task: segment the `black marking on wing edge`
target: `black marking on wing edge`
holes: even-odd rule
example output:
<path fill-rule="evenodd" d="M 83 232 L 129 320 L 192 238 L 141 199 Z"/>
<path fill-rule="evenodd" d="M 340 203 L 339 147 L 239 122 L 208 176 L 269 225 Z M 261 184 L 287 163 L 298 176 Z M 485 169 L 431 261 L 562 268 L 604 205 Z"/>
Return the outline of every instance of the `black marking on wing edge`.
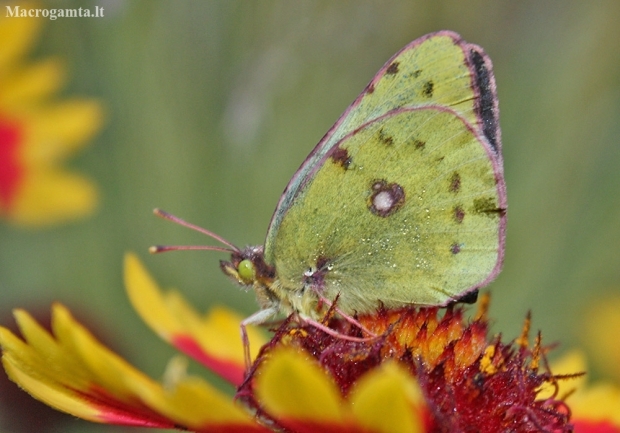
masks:
<path fill-rule="evenodd" d="M 463 295 L 455 301 L 458 303 L 472 304 L 476 302 L 478 297 L 478 291 L 477 289 Z"/>
<path fill-rule="evenodd" d="M 395 61 L 387 68 L 386 73 L 386 74 L 391 75 L 393 75 L 399 72 L 399 62 Z"/>
<path fill-rule="evenodd" d="M 491 197 L 482 198 L 474 199 L 473 204 L 475 212 L 485 214 L 489 216 L 504 216 L 506 209 L 497 207 L 495 200 Z"/>
<path fill-rule="evenodd" d="M 484 56 L 481 52 L 471 49 L 470 52 L 470 58 L 475 72 L 474 81 L 479 93 L 479 100 L 476 106 L 476 111 L 482 122 L 482 130 L 496 154 L 499 154 L 497 133 L 498 131 L 498 116 L 495 105 L 495 92 L 492 81 L 491 74 L 485 61 Z"/>

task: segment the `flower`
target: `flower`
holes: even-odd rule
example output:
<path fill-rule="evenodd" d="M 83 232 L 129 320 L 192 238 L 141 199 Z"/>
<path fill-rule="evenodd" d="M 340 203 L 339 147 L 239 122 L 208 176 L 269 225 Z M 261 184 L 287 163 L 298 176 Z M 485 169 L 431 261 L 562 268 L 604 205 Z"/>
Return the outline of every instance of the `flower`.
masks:
<path fill-rule="evenodd" d="M 561 381 L 559 392 L 567 395 L 567 401 L 570 405 L 572 414 L 572 421 L 576 433 L 620 433 L 620 388 L 615 384 L 607 382 L 602 382 L 590 385 L 584 375 L 580 375 L 572 380 Z M 556 373 L 567 374 L 577 371 L 586 371 L 586 362 L 584 354 L 580 351 L 573 350 L 554 364 L 553 368 Z"/>
<path fill-rule="evenodd" d="M 561 432 L 570 430 L 568 411 L 563 402 L 553 396 L 542 399 L 538 398 L 538 391 L 542 385 L 555 383 L 555 377 L 548 372 L 538 372 L 542 348 L 538 339 L 533 349 L 529 350 L 527 339 L 529 320 L 522 336 L 515 343 L 503 344 L 498 338 L 488 341 L 486 316 L 487 300 L 484 300 L 477 318 L 471 323 L 466 325 L 461 308 L 449 308 L 441 317 L 439 308 L 405 308 L 398 310 L 379 310 L 377 314 L 359 317 L 361 325 L 380 337 L 366 342 L 348 340 L 342 336 L 359 336 L 359 327 L 341 319 L 331 318 L 328 323 L 330 328 L 337 329 L 340 336 L 334 336 L 312 326 L 283 326 L 263 349 L 254 364 L 249 376 L 258 375 L 256 383 L 260 386 L 261 363 L 270 364 L 273 351 L 282 346 L 298 348 L 311 355 L 326 370 L 340 393 L 346 397 L 367 377 L 368 372 L 385 366 L 386 360 L 395 361 L 407 374 L 409 382 L 415 380 L 423 397 L 423 410 L 418 410 L 417 419 L 423 421 L 424 431 L 434 432 L 453 431 L 499 432 L 504 431 L 532 432 L 547 431 Z M 253 380 L 246 380 L 237 395 L 267 418 L 274 410 L 263 410 L 263 405 L 269 401 L 258 389 L 253 390 Z M 292 431 L 312 431 L 297 428 L 296 424 L 276 418 L 272 422 Z M 388 424 L 385 431 L 393 431 L 400 423 Z M 387 396 L 387 405 L 393 404 L 393 398 Z M 383 422 L 395 418 L 382 416 Z"/>
<path fill-rule="evenodd" d="M 102 111 L 98 102 L 85 99 L 71 99 L 58 102 L 52 102 L 53 95 L 61 85 L 65 74 L 59 60 L 50 58 L 33 64 L 24 64 L 24 57 L 32 45 L 40 29 L 41 20 L 29 18 L 1 18 L 0 23 L 0 216 L 16 225 L 33 227 L 49 225 L 88 215 L 94 210 L 97 200 L 96 190 L 91 182 L 81 176 L 69 173 L 59 167 L 59 163 L 86 144 L 102 124 Z"/>
<path fill-rule="evenodd" d="M 584 376 L 580 377 L 575 380 L 562 384 L 562 392 L 569 394 L 568 398 L 571 408 L 576 432 L 609 433 L 620 433 L 620 387 L 618 383 L 620 376 L 620 347 L 618 343 L 617 335 L 620 330 L 620 297 L 608 295 L 588 305 L 585 309 L 578 329 L 586 350 L 609 379 L 593 383 Z M 582 351 L 573 350 L 554 364 L 554 372 L 587 371 L 586 355 Z"/>
<path fill-rule="evenodd" d="M 193 431 L 239 431 L 258 432 L 269 431 L 259 425 L 235 402 L 200 378 L 185 374 L 178 362 L 172 362 L 166 374 L 167 382 L 159 383 L 149 378 L 102 345 L 83 327 L 75 321 L 67 309 L 58 303 L 52 307 L 52 334 L 48 333 L 24 311 L 16 310 L 15 316 L 25 341 L 21 340 L 5 328 L 0 328 L 0 339 L 3 350 L 3 364 L 10 378 L 38 399 L 57 409 L 94 422 L 147 427 L 172 428 L 182 426 Z M 193 345 L 181 346 L 199 354 L 213 346 L 202 347 L 203 332 L 211 330 L 221 335 L 228 335 L 232 323 L 239 324 L 240 318 L 222 310 L 201 318 L 185 305 L 175 292 L 163 295 L 135 257 L 129 256 L 126 261 L 126 279 L 131 299 L 137 291 L 143 294 L 139 311 L 150 304 L 154 313 L 160 315 L 161 322 L 160 333 L 173 341 L 186 341 L 180 337 L 194 338 Z M 208 353 L 208 359 L 214 360 L 214 371 L 228 377 L 243 369 L 243 351 L 236 328 L 235 341 Z M 189 315 L 176 318 L 171 314 L 179 311 Z M 257 342 L 254 331 L 249 336 L 253 343 Z"/>
<path fill-rule="evenodd" d="M 56 409 L 96 422 L 147 427 L 176 428 L 198 432 L 432 432 L 459 431 L 570 432 L 595 432 L 583 423 L 593 419 L 580 403 L 575 408 L 575 424 L 571 420 L 571 411 L 565 402 L 565 385 L 580 378 L 580 374 L 552 374 L 546 367 L 545 348 L 539 333 L 532 346 L 529 341 L 529 317 L 521 336 L 509 344 L 488 336 L 487 296 L 473 320 L 465 320 L 463 307 L 427 308 L 380 309 L 376 314 L 358 317 L 359 322 L 341 319 L 330 311 L 322 323 L 336 332 L 329 332 L 291 316 L 282 322 L 269 342 L 255 329 L 248 329 L 253 365 L 245 372 L 244 351 L 238 328 L 241 318 L 220 307 L 201 317 L 174 290 L 163 293 L 136 257 L 128 254 L 125 263 L 125 283 L 131 302 L 142 317 L 161 337 L 229 381 L 237 389 L 235 399 L 198 377 L 186 373 L 182 358 L 171 359 L 161 382 L 152 380 L 98 342 L 61 304 L 54 304 L 51 334 L 22 309 L 14 312 L 24 340 L 4 328 L 0 328 L 4 367 L 10 377 L 29 393 Z"/>
<path fill-rule="evenodd" d="M 34 399 L 28 394 L 22 391 L 15 383 L 11 381 L 2 369 L 0 375 L 0 431 L 15 433 L 49 433 L 67 430 L 68 425 L 75 427 L 76 424 L 88 424 L 78 421 L 74 417 L 62 412 L 57 411 L 46 405 Z M 50 324 L 50 312 L 47 306 L 43 308 L 36 304 L 29 305 L 30 313 L 39 323 Z M 18 332 L 17 326 L 14 325 L 10 311 L 0 305 L 0 325 L 5 326 L 13 332 Z M 94 324 L 91 319 L 89 325 Z"/>
<path fill-rule="evenodd" d="M 579 324 L 578 330 L 582 341 L 586 350 L 597 363 L 597 367 L 605 374 L 613 378 L 616 382 L 620 381 L 620 346 L 618 343 L 617 332 L 620 332 L 620 295 L 606 295 L 587 305 L 583 312 L 583 319 Z M 610 293 L 618 293 L 618 287 L 609 290 Z"/>

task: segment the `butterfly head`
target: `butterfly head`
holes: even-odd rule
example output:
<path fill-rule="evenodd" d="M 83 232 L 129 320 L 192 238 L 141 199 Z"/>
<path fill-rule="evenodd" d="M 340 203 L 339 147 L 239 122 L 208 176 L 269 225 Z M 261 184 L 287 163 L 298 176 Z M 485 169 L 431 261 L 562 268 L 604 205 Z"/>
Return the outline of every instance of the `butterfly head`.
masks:
<path fill-rule="evenodd" d="M 231 252 L 231 257 L 230 261 L 220 261 L 220 266 L 223 272 L 239 284 L 246 286 L 253 286 L 257 285 L 269 287 L 272 283 L 275 277 L 275 270 L 265 262 L 263 252 L 263 246 L 251 246 L 241 250 Z"/>

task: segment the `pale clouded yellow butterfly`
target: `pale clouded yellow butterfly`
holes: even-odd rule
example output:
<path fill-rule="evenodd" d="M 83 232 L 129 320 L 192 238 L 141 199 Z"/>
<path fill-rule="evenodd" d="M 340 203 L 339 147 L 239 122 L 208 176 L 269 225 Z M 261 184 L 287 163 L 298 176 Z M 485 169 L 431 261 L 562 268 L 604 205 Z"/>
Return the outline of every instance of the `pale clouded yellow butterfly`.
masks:
<path fill-rule="evenodd" d="M 495 82 L 490 59 L 479 46 L 465 42 L 454 32 L 442 31 L 424 36 L 410 43 L 388 61 L 308 156 L 289 183 L 281 197 L 271 221 L 264 246 L 238 248 L 214 234 L 158 210 L 159 215 L 204 232 L 227 247 L 153 247 L 155 252 L 177 249 L 205 249 L 231 252 L 231 260 L 221 262 L 222 270 L 240 284 L 254 289 L 261 309 L 244 321 L 244 325 L 262 323 L 277 313 L 295 313 L 314 323 L 321 318 L 330 302 L 337 298 L 337 308 L 346 316 L 374 312 L 381 303 L 389 309 L 409 305 L 444 306 L 458 301 L 475 299 L 477 289 L 489 283 L 499 273 L 504 253 L 506 214 L 506 198 Z"/>

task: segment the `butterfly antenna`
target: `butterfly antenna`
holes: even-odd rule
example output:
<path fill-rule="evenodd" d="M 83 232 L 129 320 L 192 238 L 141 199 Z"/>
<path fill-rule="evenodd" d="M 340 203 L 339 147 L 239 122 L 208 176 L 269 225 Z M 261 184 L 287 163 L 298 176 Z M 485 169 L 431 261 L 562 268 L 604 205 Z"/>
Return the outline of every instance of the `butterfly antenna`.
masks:
<path fill-rule="evenodd" d="M 182 250 L 203 250 L 227 252 L 240 252 L 239 248 L 216 234 L 208 230 L 190 223 L 182 219 L 160 209 L 156 208 L 153 212 L 155 215 L 164 219 L 199 232 L 206 235 L 219 242 L 227 246 L 229 248 L 214 246 L 153 246 L 149 248 L 149 253 L 157 253 Z"/>

